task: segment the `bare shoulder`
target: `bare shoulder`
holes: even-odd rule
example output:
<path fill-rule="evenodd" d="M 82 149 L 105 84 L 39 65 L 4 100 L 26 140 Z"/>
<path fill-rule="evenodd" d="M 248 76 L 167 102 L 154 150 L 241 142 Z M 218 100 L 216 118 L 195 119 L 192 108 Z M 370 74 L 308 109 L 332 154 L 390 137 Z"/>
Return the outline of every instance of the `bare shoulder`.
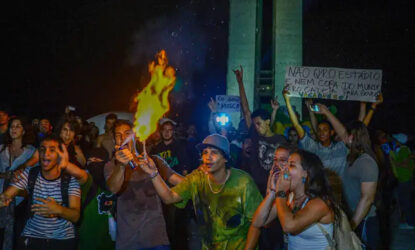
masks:
<path fill-rule="evenodd" d="M 323 223 L 329 223 L 333 222 L 334 218 L 334 212 L 324 200 L 320 198 L 314 198 L 307 203 L 306 207 L 309 207 L 310 211 L 314 213 L 320 214 L 321 216 L 320 222 Z"/>

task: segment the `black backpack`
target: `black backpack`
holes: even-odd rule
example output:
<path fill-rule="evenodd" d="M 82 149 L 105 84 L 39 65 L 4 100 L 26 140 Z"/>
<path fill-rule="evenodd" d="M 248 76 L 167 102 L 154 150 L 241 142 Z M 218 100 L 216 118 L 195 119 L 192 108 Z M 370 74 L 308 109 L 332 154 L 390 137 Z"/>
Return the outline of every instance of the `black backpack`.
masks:
<path fill-rule="evenodd" d="M 33 203 L 33 195 L 34 187 L 40 171 L 40 166 L 35 166 L 29 170 L 28 179 L 28 210 L 29 216 L 27 217 L 32 217 L 34 213 L 31 211 L 31 207 Z M 65 173 L 62 173 L 60 179 L 61 177 L 61 188 L 62 202 L 62 206 L 68 207 L 69 205 L 69 197 L 68 192 L 71 176 Z"/>

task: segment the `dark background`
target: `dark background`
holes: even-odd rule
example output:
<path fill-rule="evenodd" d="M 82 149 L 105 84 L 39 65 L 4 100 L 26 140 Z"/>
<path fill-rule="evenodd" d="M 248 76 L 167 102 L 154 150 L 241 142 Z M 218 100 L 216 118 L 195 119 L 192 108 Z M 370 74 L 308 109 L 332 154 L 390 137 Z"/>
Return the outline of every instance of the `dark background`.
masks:
<path fill-rule="evenodd" d="M 131 98 L 136 91 L 144 86 L 148 78 L 146 65 L 160 48 L 166 49 L 171 65 L 177 68 L 178 81 L 173 92 L 171 117 L 184 122 L 195 122 L 203 128 L 208 115 L 207 102 L 211 96 L 225 93 L 226 83 L 229 10 L 229 1 L 198 0 L 174 1 L 99 0 L 25 1 L 9 1 L 1 7 L 1 27 L 3 32 L 1 43 L 3 64 L 1 105 L 10 105 L 14 114 L 24 114 L 31 118 L 44 116 L 56 119 L 68 104 L 76 107 L 79 114 L 86 118 L 105 112 L 127 110 Z M 367 1 L 305 0 L 303 20 L 303 65 L 375 69 L 383 69 L 383 89 L 385 100 L 376 113 L 371 126 L 385 129 L 391 132 L 412 132 L 415 124 L 413 108 L 415 103 L 413 77 L 413 44 L 410 38 L 413 32 L 409 1 Z M 337 102 L 341 120 L 346 121 L 357 117 L 358 102 Z"/>

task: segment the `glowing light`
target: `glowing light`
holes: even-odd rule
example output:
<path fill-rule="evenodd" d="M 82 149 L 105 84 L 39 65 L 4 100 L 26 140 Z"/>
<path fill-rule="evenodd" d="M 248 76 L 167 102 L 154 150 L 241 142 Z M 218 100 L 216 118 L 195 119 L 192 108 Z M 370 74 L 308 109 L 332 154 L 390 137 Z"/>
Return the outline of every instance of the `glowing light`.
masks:
<path fill-rule="evenodd" d="M 217 117 L 216 115 L 216 122 L 222 126 L 224 126 L 228 124 L 230 120 L 229 116 L 227 114 L 223 113 L 221 115 L 220 113 Z"/>
<path fill-rule="evenodd" d="M 166 52 L 162 49 L 157 55 L 157 65 L 153 60 L 149 65 L 149 72 L 151 75 L 151 80 L 141 92 L 136 96 L 137 108 L 134 124 L 134 131 L 138 139 L 143 142 L 152 134 L 156 131 L 158 121 L 163 115 L 169 111 L 170 107 L 168 100 L 168 95 L 173 88 L 176 80 L 175 71 L 172 67 L 167 65 L 168 63 Z"/>

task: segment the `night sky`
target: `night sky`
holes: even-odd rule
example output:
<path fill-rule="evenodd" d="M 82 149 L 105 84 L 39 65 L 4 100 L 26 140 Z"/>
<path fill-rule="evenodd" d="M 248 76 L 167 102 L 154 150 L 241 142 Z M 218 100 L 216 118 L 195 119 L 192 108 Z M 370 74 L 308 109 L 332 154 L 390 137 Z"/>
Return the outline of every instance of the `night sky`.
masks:
<path fill-rule="evenodd" d="M 1 105 L 8 104 L 15 114 L 24 114 L 31 118 L 46 116 L 56 120 L 68 104 L 76 107 L 79 114 L 85 118 L 108 111 L 127 110 L 131 96 L 147 82 L 148 78 L 146 65 L 160 48 L 166 49 L 171 64 L 177 69 L 178 83 L 173 92 L 173 109 L 170 115 L 183 122 L 195 122 L 202 126 L 208 115 L 207 101 L 212 96 L 225 93 L 226 84 L 229 10 L 229 1 L 198 0 L 174 1 L 157 0 L 147 1 L 126 0 L 54 1 L 18 1 L 8 1 L 2 9 L 1 22 L 3 34 L 2 45 L 3 73 Z M 360 1 L 306 0 L 304 4 L 303 27 L 303 65 L 352 68 L 382 69 L 385 102 L 376 113 L 372 125 L 393 132 L 412 132 L 414 125 L 415 89 L 413 63 L 413 42 L 409 39 L 413 32 L 413 20 L 410 15 L 409 1 Z M 354 119 L 357 115 L 358 103 L 337 103 L 343 120 Z"/>

